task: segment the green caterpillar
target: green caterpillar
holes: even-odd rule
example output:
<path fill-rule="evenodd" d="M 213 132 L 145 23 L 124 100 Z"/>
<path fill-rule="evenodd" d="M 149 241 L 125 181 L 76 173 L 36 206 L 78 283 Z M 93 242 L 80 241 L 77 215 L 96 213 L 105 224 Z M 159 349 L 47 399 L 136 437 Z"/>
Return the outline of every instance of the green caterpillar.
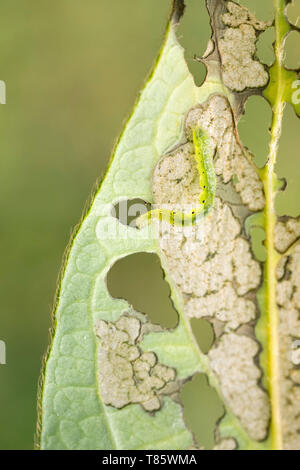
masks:
<path fill-rule="evenodd" d="M 203 129 L 199 128 L 193 129 L 193 140 L 195 152 L 194 153 L 199 175 L 199 183 L 202 190 L 199 196 L 199 206 L 191 211 L 187 213 L 181 211 L 177 211 L 165 209 L 154 209 L 140 216 L 137 220 L 136 225 L 140 228 L 147 222 L 149 222 L 152 218 L 168 222 L 172 225 L 181 226 L 187 226 L 196 224 L 199 220 L 207 214 L 213 206 L 216 192 L 216 179 L 213 161 L 213 156 L 210 144 L 210 139 Z"/>

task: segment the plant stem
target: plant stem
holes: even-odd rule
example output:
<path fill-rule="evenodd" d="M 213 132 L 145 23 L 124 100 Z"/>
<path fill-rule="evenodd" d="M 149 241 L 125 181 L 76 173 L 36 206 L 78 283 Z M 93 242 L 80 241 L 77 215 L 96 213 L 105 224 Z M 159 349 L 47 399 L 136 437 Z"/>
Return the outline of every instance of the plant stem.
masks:
<path fill-rule="evenodd" d="M 276 221 L 275 200 L 277 189 L 276 183 L 277 179 L 275 170 L 279 141 L 281 135 L 284 106 L 285 85 L 283 73 L 283 51 L 284 39 L 287 31 L 284 14 L 285 4 L 285 0 L 273 0 L 275 15 L 275 30 L 276 34 L 275 49 L 275 62 L 274 66 L 276 83 L 276 96 L 273 105 L 273 118 L 271 130 L 271 135 L 269 155 L 264 174 L 264 187 L 266 200 L 265 213 L 266 246 L 267 254 L 267 260 L 265 266 L 266 300 L 266 311 L 268 323 L 268 349 L 267 353 L 268 361 L 268 371 L 269 389 L 271 405 L 271 423 L 270 431 L 273 450 L 281 450 L 283 447 L 282 434 L 282 421 L 280 401 L 280 355 L 279 332 L 279 314 L 276 301 L 276 288 L 277 284 L 276 273 L 276 269 L 280 256 L 276 250 L 274 237 Z"/>
<path fill-rule="evenodd" d="M 280 397 L 280 359 L 279 336 L 279 315 L 276 302 L 276 287 L 277 283 L 276 276 L 276 269 L 279 258 L 275 248 L 274 237 L 276 218 L 274 203 L 276 191 L 274 189 L 274 169 L 276 162 L 277 149 L 278 143 L 276 135 L 280 133 L 283 107 L 282 105 L 274 115 L 271 134 L 272 138 L 271 140 L 269 157 L 265 172 L 264 185 L 266 199 L 265 212 L 265 221 L 267 259 L 265 267 L 266 299 L 266 311 L 268 322 L 268 369 L 269 387 L 271 406 L 271 430 L 272 448 L 278 450 L 282 449 Z"/>

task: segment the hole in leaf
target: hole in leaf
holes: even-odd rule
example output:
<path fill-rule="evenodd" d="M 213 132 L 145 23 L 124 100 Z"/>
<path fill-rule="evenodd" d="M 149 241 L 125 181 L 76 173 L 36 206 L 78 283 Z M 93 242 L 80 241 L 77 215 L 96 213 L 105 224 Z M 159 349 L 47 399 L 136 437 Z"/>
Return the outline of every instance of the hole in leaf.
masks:
<path fill-rule="evenodd" d="M 147 315 L 152 323 L 160 325 L 165 328 L 175 328 L 178 322 L 178 315 L 170 298 L 170 289 L 168 284 L 164 279 L 159 257 L 151 253 L 138 253 L 128 256 L 117 261 L 111 268 L 107 276 L 107 286 L 110 293 L 113 297 L 126 299 L 134 309 Z"/>
<path fill-rule="evenodd" d="M 242 117 L 238 125 L 239 133 L 243 144 L 248 147 L 251 152 L 253 153 L 255 162 L 258 167 L 263 167 L 267 161 L 269 142 L 270 138 L 269 129 L 271 124 L 272 114 L 271 108 L 264 98 L 256 96 L 252 96 L 247 101 L 245 109 L 245 113 Z"/>
<path fill-rule="evenodd" d="M 136 228 L 135 220 L 142 214 L 146 213 L 151 209 L 150 204 L 146 202 L 141 199 L 135 198 L 137 199 L 119 201 L 112 209 L 111 214 L 114 217 L 118 219 L 121 224 L 130 226 L 131 227 Z"/>
<path fill-rule="evenodd" d="M 300 36 L 299 32 L 293 31 L 292 32 L 291 31 L 286 39 L 284 47 L 284 64 L 287 68 L 292 69 L 298 69 L 300 66 L 299 49 L 300 51 Z"/>
<path fill-rule="evenodd" d="M 185 59 L 190 71 L 193 76 L 195 84 L 199 87 L 203 82 L 206 75 L 206 67 L 201 63 L 194 59 L 194 55 L 202 57 L 206 49 L 206 46 L 211 36 L 211 30 L 209 20 L 209 16 L 204 1 L 194 0 L 186 0 L 186 6 L 185 13 L 177 30 L 177 37 L 185 51 Z"/>
<path fill-rule="evenodd" d="M 214 341 L 214 331 L 212 326 L 209 321 L 204 319 L 192 318 L 190 323 L 191 325 L 192 331 L 201 351 L 205 354 L 207 354 L 211 347 Z"/>
<path fill-rule="evenodd" d="M 255 256 L 258 261 L 265 262 L 267 258 L 266 247 L 265 249 L 264 243 L 266 236 L 265 231 L 260 227 L 253 227 L 250 232 L 251 236 L 251 240 L 253 252 Z"/>
<path fill-rule="evenodd" d="M 275 59 L 273 44 L 275 40 L 275 29 L 274 27 L 270 27 L 260 35 L 258 40 L 257 43 L 257 56 L 260 61 L 261 62 L 270 66 L 272 65 Z"/>
<path fill-rule="evenodd" d="M 180 396 L 184 408 L 183 411 L 185 422 L 193 434 L 199 447 L 203 447 L 207 449 L 212 449 L 214 446 L 214 435 L 216 423 L 222 416 L 224 413 L 223 405 L 216 392 L 208 383 L 207 378 L 204 374 L 196 374 L 191 381 L 185 383 L 182 388 Z"/>
<path fill-rule="evenodd" d="M 292 24 L 299 27 L 300 25 L 300 1 L 298 0 L 294 0 L 293 2 L 289 4 L 286 11 L 288 20 Z"/>
<path fill-rule="evenodd" d="M 287 215 L 295 217 L 300 214 L 299 184 L 300 178 L 299 152 L 300 144 L 299 120 L 290 104 L 287 104 L 284 111 L 283 124 L 276 167 L 276 172 L 279 178 L 285 178 L 287 185 L 285 191 L 279 191 L 276 198 L 276 212 L 280 215 Z"/>

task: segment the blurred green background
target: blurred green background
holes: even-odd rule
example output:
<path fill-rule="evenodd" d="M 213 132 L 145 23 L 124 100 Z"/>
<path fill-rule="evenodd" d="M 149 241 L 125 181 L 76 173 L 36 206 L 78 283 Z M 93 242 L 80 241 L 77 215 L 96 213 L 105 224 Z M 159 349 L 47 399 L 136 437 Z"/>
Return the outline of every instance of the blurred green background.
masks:
<path fill-rule="evenodd" d="M 0 449 L 32 449 L 35 428 L 37 386 L 42 357 L 47 347 L 51 311 L 61 259 L 73 228 L 79 220 L 86 202 L 97 178 L 104 173 L 113 145 L 159 50 L 170 7 L 170 0 L 2 0 L 0 19 L 0 79 L 7 83 L 7 105 L 0 105 L 0 201 L 1 273 L 0 296 L 1 300 L 0 339 L 7 343 L 7 365 L 0 365 Z M 277 202 L 282 213 L 288 208 L 293 215 L 300 211 L 300 164 L 295 164 L 299 147 L 299 127 L 292 111 L 288 110 L 285 117 L 283 143 L 280 150 L 279 173 L 289 177 L 287 193 Z M 196 82 L 203 80 L 204 70 L 193 65 L 191 58 L 194 52 L 201 54 L 205 49 L 209 28 L 202 0 L 186 0 L 188 7 L 187 16 L 179 32 L 180 41 L 189 48 L 186 54 L 191 68 L 197 75 Z M 258 103 L 250 103 L 241 124 L 241 133 L 247 144 L 263 160 L 266 154 L 270 113 L 268 106 L 260 99 Z M 247 1 L 262 16 L 270 7 L 270 1 Z M 270 40 L 265 46 L 266 54 L 271 54 Z M 262 131 L 263 138 L 258 138 L 258 129 Z"/>

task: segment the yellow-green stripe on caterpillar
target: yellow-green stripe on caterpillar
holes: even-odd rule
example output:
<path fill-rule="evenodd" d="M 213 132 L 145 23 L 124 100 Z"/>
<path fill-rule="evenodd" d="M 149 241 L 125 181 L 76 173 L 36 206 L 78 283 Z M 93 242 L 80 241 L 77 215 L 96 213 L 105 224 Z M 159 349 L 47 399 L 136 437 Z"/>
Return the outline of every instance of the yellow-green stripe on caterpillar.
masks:
<path fill-rule="evenodd" d="M 161 221 L 168 221 L 171 225 L 182 226 L 187 226 L 196 224 L 199 220 L 207 214 L 213 206 L 216 192 L 216 179 L 213 161 L 213 154 L 211 148 L 209 137 L 204 130 L 200 128 L 195 128 L 193 132 L 194 154 L 199 176 L 199 183 L 202 190 L 199 196 L 199 205 L 194 209 L 186 213 L 181 211 L 177 211 L 165 209 L 154 209 L 140 216 L 136 221 L 136 225 L 140 228 L 147 222 L 150 222 L 151 219 L 158 219 Z"/>

